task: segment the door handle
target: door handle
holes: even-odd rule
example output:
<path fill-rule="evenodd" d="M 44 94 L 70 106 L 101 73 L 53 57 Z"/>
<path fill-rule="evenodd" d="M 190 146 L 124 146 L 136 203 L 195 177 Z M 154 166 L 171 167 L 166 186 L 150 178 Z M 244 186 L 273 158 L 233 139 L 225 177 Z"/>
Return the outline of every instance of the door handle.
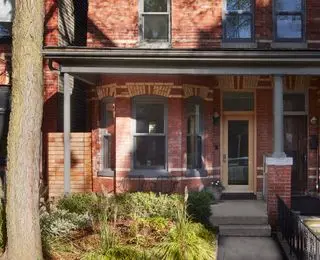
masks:
<path fill-rule="evenodd" d="M 223 154 L 223 163 L 226 163 L 226 158 L 227 158 L 226 154 Z"/>

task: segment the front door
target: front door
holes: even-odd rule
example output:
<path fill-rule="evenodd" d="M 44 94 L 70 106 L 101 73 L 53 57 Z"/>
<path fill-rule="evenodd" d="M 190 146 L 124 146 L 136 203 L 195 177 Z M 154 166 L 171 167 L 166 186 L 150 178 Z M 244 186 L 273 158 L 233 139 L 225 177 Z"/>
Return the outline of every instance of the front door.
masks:
<path fill-rule="evenodd" d="M 223 172 L 223 182 L 226 187 L 226 192 L 253 192 L 253 139 L 253 117 L 250 115 L 233 116 L 229 115 L 224 117 L 223 132 L 223 152 L 222 156 Z"/>
<path fill-rule="evenodd" d="M 305 190 L 307 186 L 307 116 L 284 116 L 284 151 L 286 155 L 293 158 L 292 172 L 291 185 L 293 194 L 302 194 Z"/>

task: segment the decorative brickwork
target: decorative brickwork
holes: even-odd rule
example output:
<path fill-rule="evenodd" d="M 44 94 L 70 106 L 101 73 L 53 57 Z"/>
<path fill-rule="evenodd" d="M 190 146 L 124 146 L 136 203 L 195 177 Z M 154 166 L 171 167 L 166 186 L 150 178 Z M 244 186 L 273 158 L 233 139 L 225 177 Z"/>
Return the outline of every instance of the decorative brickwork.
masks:
<path fill-rule="evenodd" d="M 97 86 L 96 90 L 98 98 L 101 99 L 108 96 L 117 97 L 132 97 L 142 95 L 156 95 L 173 98 L 187 98 L 193 96 L 199 96 L 206 100 L 212 101 L 212 91 L 209 87 L 205 86 L 186 84 L 180 85 L 176 85 L 172 82 L 128 82 L 123 85 L 119 85 L 116 83 L 107 84 L 102 86 Z M 177 93 L 177 89 L 182 90 Z"/>
<path fill-rule="evenodd" d="M 92 180 L 91 149 L 91 133 L 71 133 L 71 192 L 88 192 L 92 191 Z M 63 195 L 64 189 L 64 156 L 63 133 L 48 133 L 48 161 L 47 170 L 48 174 L 49 196 L 59 196 Z"/>

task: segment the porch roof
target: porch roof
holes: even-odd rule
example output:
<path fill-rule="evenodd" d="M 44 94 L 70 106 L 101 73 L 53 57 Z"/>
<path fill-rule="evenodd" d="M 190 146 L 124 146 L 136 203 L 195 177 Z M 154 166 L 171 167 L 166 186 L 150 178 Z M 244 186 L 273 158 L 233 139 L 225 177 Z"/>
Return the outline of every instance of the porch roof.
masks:
<path fill-rule="evenodd" d="M 312 50 L 283 50 L 279 49 L 265 50 L 238 50 L 230 49 L 226 50 L 216 49 L 212 50 L 176 49 L 139 49 L 105 48 L 69 47 L 47 47 L 43 50 L 44 58 L 60 63 L 59 71 L 74 74 L 168 74 L 213 75 L 320 75 L 320 51 Z"/>

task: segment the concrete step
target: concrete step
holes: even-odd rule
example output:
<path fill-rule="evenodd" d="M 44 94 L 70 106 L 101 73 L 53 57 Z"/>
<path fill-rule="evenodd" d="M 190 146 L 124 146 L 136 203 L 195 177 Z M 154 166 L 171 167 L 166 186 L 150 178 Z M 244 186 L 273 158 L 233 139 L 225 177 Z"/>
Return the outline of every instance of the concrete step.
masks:
<path fill-rule="evenodd" d="M 210 219 L 210 223 L 214 226 L 227 225 L 267 225 L 268 223 L 268 219 L 267 215 L 257 216 L 229 216 L 221 216 L 211 215 Z"/>
<path fill-rule="evenodd" d="M 271 229 L 270 225 L 220 225 L 219 228 L 219 235 L 222 236 L 231 236 L 250 237 L 270 237 L 271 235 Z"/>

